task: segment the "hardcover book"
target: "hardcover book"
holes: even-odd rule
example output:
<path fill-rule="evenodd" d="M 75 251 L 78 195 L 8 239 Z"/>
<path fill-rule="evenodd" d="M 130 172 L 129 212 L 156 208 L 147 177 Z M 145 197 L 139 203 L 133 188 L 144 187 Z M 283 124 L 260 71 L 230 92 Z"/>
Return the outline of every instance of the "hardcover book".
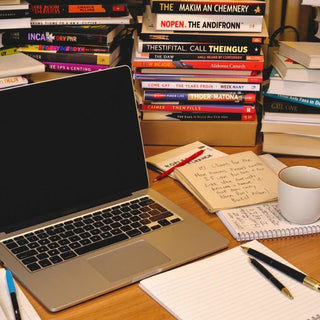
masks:
<path fill-rule="evenodd" d="M 2 5 L 0 1 L 0 19 L 5 19 L 22 18 L 31 17 L 29 5 L 26 1 L 22 1 L 18 4 L 12 4 Z"/>
<path fill-rule="evenodd" d="M 217 14 L 240 15 L 264 15 L 265 13 L 266 1 L 258 1 L 244 0 L 240 2 L 237 0 L 227 0 L 211 1 L 193 0 L 189 1 L 183 0 L 150 0 L 151 8 L 152 13 L 169 13 L 192 14 Z"/>

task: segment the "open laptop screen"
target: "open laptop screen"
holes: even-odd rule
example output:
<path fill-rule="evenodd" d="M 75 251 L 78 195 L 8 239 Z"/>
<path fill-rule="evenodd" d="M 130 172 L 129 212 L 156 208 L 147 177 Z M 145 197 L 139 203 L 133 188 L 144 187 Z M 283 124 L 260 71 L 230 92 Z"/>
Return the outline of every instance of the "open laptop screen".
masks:
<path fill-rule="evenodd" d="M 130 68 L 122 67 L 33 84 L 12 89 L 0 91 L 1 110 L 0 125 L 1 156 L 0 161 L 0 183 L 1 189 L 0 198 L 1 208 L 0 231 L 6 231 L 27 226 L 79 210 L 84 209 L 116 199 L 139 189 L 146 188 L 148 184 L 145 163 L 135 105 Z"/>

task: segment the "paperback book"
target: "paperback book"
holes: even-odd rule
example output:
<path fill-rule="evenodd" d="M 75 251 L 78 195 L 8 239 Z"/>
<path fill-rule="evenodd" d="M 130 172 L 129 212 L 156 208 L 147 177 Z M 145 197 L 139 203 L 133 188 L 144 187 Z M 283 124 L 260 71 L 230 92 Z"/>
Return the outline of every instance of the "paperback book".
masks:
<path fill-rule="evenodd" d="M 89 72 L 106 69 L 110 67 L 109 65 L 86 64 L 70 63 L 61 62 L 47 61 L 42 61 L 46 68 L 46 71 L 66 72 L 71 73 L 80 73 Z"/>
<path fill-rule="evenodd" d="M 19 4 L 3 5 L 0 2 L 0 19 L 7 19 L 22 18 L 31 17 L 29 5 L 29 3 L 25 1 L 21 1 Z"/>
<path fill-rule="evenodd" d="M 146 90 L 143 92 L 145 101 L 171 101 L 175 100 L 180 101 L 187 101 L 191 103 L 195 101 L 200 101 L 216 103 L 232 103 L 236 104 L 245 103 L 252 103 L 252 104 L 256 102 L 256 93 L 248 93 L 226 92 L 211 92 L 173 91 L 164 91 L 166 90 L 158 91 Z"/>
<path fill-rule="evenodd" d="M 177 30 L 169 30 L 161 31 L 156 29 L 155 26 L 154 15 L 151 14 L 150 6 L 146 6 L 146 10 L 143 14 L 141 30 L 139 34 L 140 39 L 148 41 L 189 41 L 206 42 L 210 42 L 214 44 L 220 44 L 224 45 L 237 44 L 248 45 L 253 44 L 264 43 L 264 41 L 268 36 L 268 32 L 266 24 L 264 19 L 262 23 L 262 28 L 261 32 L 229 32 L 229 30 L 227 35 L 223 33 L 219 32 L 210 32 L 203 30 L 200 32 L 196 32 L 192 30 L 189 32 L 185 32 Z"/>
<path fill-rule="evenodd" d="M 195 0 L 190 1 L 182 0 L 150 0 L 151 9 L 152 13 L 166 13 L 195 14 L 219 14 L 226 15 L 224 14 L 233 15 L 264 15 L 265 13 L 266 1 L 258 1 L 244 0 L 240 2 L 237 0 L 201 1 Z"/>
<path fill-rule="evenodd" d="M 168 14 L 154 14 L 154 22 L 156 30 L 188 31 L 209 32 L 261 32 L 262 26 L 263 16 L 226 15 L 208 15 Z"/>

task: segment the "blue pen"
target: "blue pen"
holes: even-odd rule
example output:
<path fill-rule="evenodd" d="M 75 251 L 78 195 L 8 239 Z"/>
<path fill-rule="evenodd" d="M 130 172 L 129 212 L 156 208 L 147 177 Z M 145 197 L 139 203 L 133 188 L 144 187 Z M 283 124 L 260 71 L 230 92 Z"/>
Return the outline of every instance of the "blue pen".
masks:
<path fill-rule="evenodd" d="M 21 318 L 18 303 L 16 293 L 16 291 L 12 275 L 10 271 L 11 270 L 6 269 L 6 278 L 8 289 L 11 299 L 14 313 L 15 317 L 16 320 L 21 320 Z"/>

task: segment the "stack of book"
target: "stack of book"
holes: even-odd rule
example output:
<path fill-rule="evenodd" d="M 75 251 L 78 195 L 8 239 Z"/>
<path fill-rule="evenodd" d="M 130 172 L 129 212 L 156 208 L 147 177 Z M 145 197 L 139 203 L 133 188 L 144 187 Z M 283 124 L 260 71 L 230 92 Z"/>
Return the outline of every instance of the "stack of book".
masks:
<path fill-rule="evenodd" d="M 264 60 L 262 45 L 268 34 L 264 23 L 265 1 L 244 0 L 240 2 L 234 0 L 204 1 L 194 0 L 152 0 L 146 7 L 142 20 L 141 32 L 135 34 L 132 58 L 133 75 L 138 94 L 142 129 L 146 143 L 161 144 L 183 144 L 199 139 L 200 126 L 208 133 L 199 140 L 216 145 L 251 145 L 255 143 L 257 121 L 255 103 L 261 88 Z M 251 137 L 242 136 L 239 141 L 223 139 L 219 140 L 212 128 L 221 131 L 222 124 L 225 128 L 224 132 L 237 128 L 238 124 L 251 128 Z"/>
<path fill-rule="evenodd" d="M 29 79 L 28 78 L 30 74 L 44 71 L 44 65 L 36 60 L 18 51 L 16 46 L 12 44 L 7 44 L 3 38 L 5 33 L 14 30 L 23 30 L 31 28 L 31 16 L 29 3 L 25 1 L 15 0 L 0 0 L 0 89 L 28 83 Z"/>
<path fill-rule="evenodd" d="M 126 25 L 131 22 L 131 17 L 126 0 L 111 1 L 107 0 L 71 0 L 65 1 L 39 0 L 29 0 L 31 13 L 31 28 L 4 32 L 2 39 L 3 43 L 12 44 L 18 46 L 18 50 L 42 62 L 46 67 L 46 71 L 50 71 L 66 73 L 80 73 L 109 68 L 117 65 L 121 58 L 121 41 L 126 33 Z"/>
<path fill-rule="evenodd" d="M 279 49 L 273 53 L 272 63 L 273 67 L 270 76 L 270 82 L 264 93 L 263 102 L 264 111 L 261 122 L 261 130 L 263 133 L 263 151 L 273 153 L 309 156 L 320 156 L 320 42 L 296 42 L 280 41 Z"/>

